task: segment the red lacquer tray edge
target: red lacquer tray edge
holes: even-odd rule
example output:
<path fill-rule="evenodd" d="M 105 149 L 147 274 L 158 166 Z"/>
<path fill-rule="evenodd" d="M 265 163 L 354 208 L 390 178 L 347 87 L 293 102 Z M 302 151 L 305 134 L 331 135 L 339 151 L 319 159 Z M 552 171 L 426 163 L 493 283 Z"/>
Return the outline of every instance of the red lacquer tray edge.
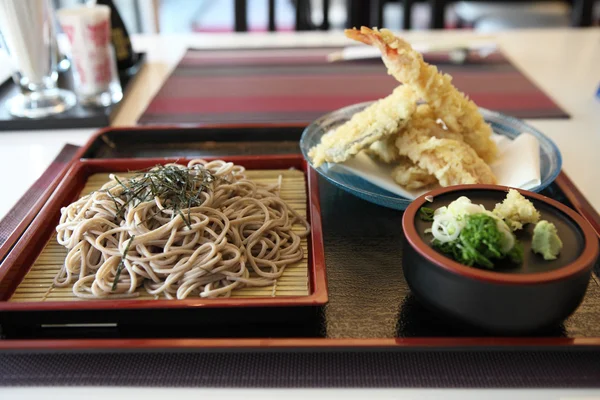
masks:
<path fill-rule="evenodd" d="M 179 161 L 183 162 L 188 159 L 132 159 L 80 160 L 74 162 L 31 224 L 25 231 L 11 252 L 0 265 L 0 311 L 45 311 L 117 309 L 144 309 L 202 307 L 206 308 L 217 307 L 276 307 L 299 306 L 321 306 L 327 303 L 328 299 L 321 223 L 317 176 L 315 171 L 309 167 L 300 154 L 283 155 L 240 156 L 224 157 L 204 157 L 208 160 L 222 158 L 251 168 L 282 168 L 297 167 L 304 171 L 307 181 L 307 212 L 311 226 L 309 268 L 312 291 L 308 296 L 296 296 L 272 298 L 238 299 L 224 299 L 154 300 L 93 300 L 82 302 L 19 302 L 12 303 L 7 301 L 13 291 L 29 268 L 22 268 L 28 257 L 35 259 L 45 244 L 45 240 L 41 241 L 36 240 L 38 233 L 56 211 L 67 196 L 72 196 L 72 180 L 80 174 L 85 174 L 84 168 L 95 168 L 134 170 L 153 166 L 159 163 Z"/>
<path fill-rule="evenodd" d="M 600 238 L 600 215 L 583 195 L 581 192 L 567 175 L 561 171 L 555 180 L 555 183 L 559 186 L 574 208 L 593 228 L 599 238 Z"/>
<path fill-rule="evenodd" d="M 268 128 L 304 128 L 308 124 L 300 122 L 288 122 L 286 123 L 278 122 L 272 123 L 229 123 L 187 124 L 183 125 L 172 124 L 122 127 L 113 126 L 104 128 L 99 130 L 92 135 L 74 158 L 74 160 L 81 158 L 87 151 L 91 149 L 96 142 L 106 140 L 103 136 L 108 133 L 115 132 L 140 131 L 184 130 L 185 131 L 193 131 L 199 129 L 216 129 L 220 130 L 235 129 Z M 85 160 L 92 160 L 91 157 Z"/>
<path fill-rule="evenodd" d="M 63 167 L 52 180 L 48 186 L 32 207 L 32 208 L 19 223 L 5 241 L 0 247 L 0 264 L 10 252 L 14 246 L 20 239 L 23 234 L 50 197 L 56 187 L 76 160 L 78 160 L 85 150 L 85 148 L 79 148 L 75 153 L 70 161 L 66 163 Z"/>
<path fill-rule="evenodd" d="M 145 351 L 215 351 L 231 349 L 265 349 L 282 350 L 307 349 L 337 351 L 368 350 L 400 350 L 429 349 L 466 350 L 470 349 L 491 348 L 508 351 L 514 351 L 521 348 L 542 350 L 598 348 L 600 344 L 600 338 L 489 338 L 485 337 L 457 338 L 440 337 L 441 338 L 376 338 L 366 339 L 344 338 L 337 339 L 317 338 L 254 338 L 232 339 L 228 338 L 216 339 L 107 339 L 64 339 L 0 340 L 0 352 L 7 351 L 113 351 L 117 350 L 134 352 Z"/>

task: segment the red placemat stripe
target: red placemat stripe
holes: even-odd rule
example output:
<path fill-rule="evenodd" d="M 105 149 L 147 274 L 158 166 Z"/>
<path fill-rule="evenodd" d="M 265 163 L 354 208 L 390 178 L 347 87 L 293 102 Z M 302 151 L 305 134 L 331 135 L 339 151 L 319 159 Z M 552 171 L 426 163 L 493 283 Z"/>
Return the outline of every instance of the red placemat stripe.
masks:
<path fill-rule="evenodd" d="M 247 112 L 242 112 L 232 113 L 228 112 L 222 113 L 210 113 L 203 115 L 200 122 L 196 114 L 190 113 L 177 115 L 177 122 L 173 122 L 173 114 L 168 113 L 164 114 L 159 113 L 153 114 L 154 122 L 151 124 L 159 126 L 161 125 L 170 126 L 174 124 L 185 126 L 199 126 L 217 124 L 223 124 L 225 119 L 228 124 L 259 124 L 306 123 L 306 121 L 312 121 L 323 115 L 323 111 L 305 111 L 301 112 L 269 112 L 265 113 Z"/>
<path fill-rule="evenodd" d="M 336 96 L 345 95 L 369 94 L 371 98 L 379 96 L 394 86 L 393 78 L 366 80 L 363 75 L 328 76 L 320 75 L 310 77 L 310 84 L 307 84 L 307 78 L 302 76 L 273 76 L 269 78 L 271 84 L 267 86 L 264 83 L 264 78 L 259 76 L 233 77 L 198 77 L 190 84 L 191 77 L 177 75 L 170 78 L 169 87 L 164 90 L 158 100 L 183 97 L 189 97 L 200 98 L 204 97 L 211 98 L 210 93 L 218 93 L 218 97 L 252 97 L 257 95 L 266 96 L 291 95 L 299 97 L 304 96 L 331 95 L 333 92 Z M 198 93 L 197 85 L 202 87 L 202 92 Z M 354 81 L 352 85 L 348 85 L 348 80 Z"/>
<path fill-rule="evenodd" d="M 290 96 L 261 96 L 253 97 L 251 102 L 249 99 L 239 97 L 227 98 L 220 97 L 204 98 L 182 98 L 160 99 L 153 103 L 149 109 L 164 112 L 171 114 L 183 114 L 192 113 L 201 108 L 205 112 L 218 112 L 225 113 L 238 111 L 251 112 L 263 112 L 276 111 L 280 112 L 303 111 L 317 111 L 330 106 L 338 108 L 350 104 L 358 103 L 371 100 L 372 96 L 366 95 L 305 97 Z"/>
<path fill-rule="evenodd" d="M 300 49 L 215 50 L 209 51 L 189 50 L 140 119 L 140 124 L 188 124 L 262 122 L 298 122 L 309 123 L 317 117 L 341 107 L 360 102 L 378 99 L 387 96 L 398 84 L 387 72 L 379 59 L 360 60 L 329 63 L 326 56 L 332 52 L 333 48 Z M 519 118 L 564 118 L 569 116 L 524 75 L 499 51 L 486 57 L 471 53 L 466 64 L 452 64 L 446 54 L 427 55 L 427 60 L 436 63 L 441 70 L 452 75 L 454 84 L 482 107 L 506 113 Z"/>

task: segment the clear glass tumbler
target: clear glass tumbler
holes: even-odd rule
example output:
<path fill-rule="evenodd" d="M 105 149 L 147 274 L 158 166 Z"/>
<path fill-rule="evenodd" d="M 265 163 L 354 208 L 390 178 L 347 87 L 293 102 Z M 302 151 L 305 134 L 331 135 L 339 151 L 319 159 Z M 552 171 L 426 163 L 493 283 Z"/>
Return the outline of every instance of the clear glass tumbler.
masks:
<path fill-rule="evenodd" d="M 76 104 L 76 98 L 73 92 L 57 88 L 57 44 L 55 36 L 55 24 L 52 7 L 49 0 L 0 0 L 0 26 L 2 44 L 8 53 L 16 71 L 13 76 L 15 83 L 21 87 L 21 93 L 10 99 L 7 103 L 8 110 L 14 117 L 41 118 L 66 111 Z"/>

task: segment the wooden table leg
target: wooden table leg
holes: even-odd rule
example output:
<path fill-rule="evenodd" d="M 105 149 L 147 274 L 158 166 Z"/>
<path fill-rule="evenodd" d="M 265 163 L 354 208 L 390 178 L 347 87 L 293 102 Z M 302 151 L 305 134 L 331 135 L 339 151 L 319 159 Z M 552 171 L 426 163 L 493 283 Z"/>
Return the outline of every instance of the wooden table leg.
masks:
<path fill-rule="evenodd" d="M 272 32 L 276 31 L 276 20 L 275 15 L 276 17 L 275 8 L 275 0 L 269 0 L 268 3 L 268 29 L 271 33 Z"/>
<path fill-rule="evenodd" d="M 322 12 L 323 14 L 323 19 L 322 23 L 320 27 L 321 30 L 328 30 L 330 27 L 329 18 L 329 14 L 330 0 L 323 0 L 323 8 Z"/>
<path fill-rule="evenodd" d="M 403 23 L 402 27 L 404 30 L 408 30 L 412 29 L 412 11 L 414 0 L 403 0 Z"/>
<path fill-rule="evenodd" d="M 431 8 L 431 14 L 430 29 L 444 29 L 445 25 L 445 12 L 448 1 L 446 0 L 428 0 Z"/>
<path fill-rule="evenodd" d="M 313 27 L 311 19 L 311 8 L 309 0 L 296 0 L 296 31 L 304 31 L 311 30 Z"/>
<path fill-rule="evenodd" d="M 247 19 L 247 0 L 235 0 L 234 6 L 235 18 L 235 32 L 245 32 L 248 30 Z"/>
<path fill-rule="evenodd" d="M 347 28 L 359 27 L 364 26 L 371 26 L 371 5 L 369 0 L 347 0 L 347 10 L 348 14 L 346 24 Z"/>
<path fill-rule="evenodd" d="M 573 4 L 572 15 L 572 26 L 577 27 L 587 27 L 592 26 L 592 17 L 594 2 L 593 0 L 575 0 Z"/>

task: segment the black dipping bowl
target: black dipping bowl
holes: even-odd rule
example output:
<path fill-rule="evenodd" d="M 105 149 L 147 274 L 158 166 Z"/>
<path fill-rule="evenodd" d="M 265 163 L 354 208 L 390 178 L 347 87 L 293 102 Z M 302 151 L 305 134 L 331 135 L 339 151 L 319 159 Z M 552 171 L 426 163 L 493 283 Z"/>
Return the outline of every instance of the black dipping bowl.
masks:
<path fill-rule="evenodd" d="M 497 333 L 508 334 L 524 333 L 553 326 L 561 322 L 574 312 L 584 297 L 594 263 L 598 257 L 599 248 L 598 239 L 590 225 L 580 216 L 566 206 L 544 196 L 524 190 L 518 191 L 531 201 L 544 219 L 555 224 L 563 244 L 563 249 L 557 260 L 547 261 L 531 251 L 532 232 L 534 227 L 530 224 L 516 234 L 524 246 L 524 262 L 520 265 L 496 262 L 493 270 L 463 265 L 447 257 L 431 247 L 431 234 L 427 235 L 423 231 L 431 226 L 431 222 L 424 222 L 419 217 L 419 209 L 423 206 L 435 209 L 447 205 L 461 196 L 468 196 L 474 204 L 483 204 L 489 211 L 506 197 L 508 188 L 494 185 L 463 185 L 434 190 L 416 199 L 406 210 L 403 217 L 403 228 L 405 236 L 403 267 L 405 278 L 416 297 L 427 306 L 459 320 Z M 425 196 L 433 196 L 433 202 L 427 202 Z"/>

